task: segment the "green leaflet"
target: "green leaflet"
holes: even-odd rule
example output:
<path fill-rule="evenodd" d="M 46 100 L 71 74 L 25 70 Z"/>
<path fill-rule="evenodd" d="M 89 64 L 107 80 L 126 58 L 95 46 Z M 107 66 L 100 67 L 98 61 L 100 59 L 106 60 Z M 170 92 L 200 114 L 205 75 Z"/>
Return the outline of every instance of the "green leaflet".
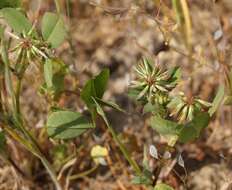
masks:
<path fill-rule="evenodd" d="M 65 39 L 67 35 L 63 19 L 62 19 L 61 15 L 49 12 L 48 12 L 43 16 L 42 23 L 42 34 L 43 38 L 51 44 L 53 48 L 57 48 Z"/>
<path fill-rule="evenodd" d="M 180 132 L 183 127 L 183 125 L 177 123 L 172 121 L 166 120 L 162 118 L 159 116 L 153 116 L 151 119 L 151 127 L 155 129 L 161 136 L 165 137 L 165 138 L 170 146 L 174 146 L 178 138 L 178 136 Z"/>
<path fill-rule="evenodd" d="M 152 183 L 151 179 L 150 179 L 144 175 L 140 175 L 142 176 L 136 176 L 132 179 L 131 183 L 134 184 L 139 185 L 143 184 L 144 185 L 151 185 Z"/>
<path fill-rule="evenodd" d="M 208 126 L 210 119 L 210 117 L 208 113 L 204 112 L 199 112 L 194 116 L 193 120 L 186 124 L 179 124 L 175 122 L 167 120 L 164 119 L 158 116 L 153 116 L 151 119 L 151 127 L 155 129 L 158 133 L 166 138 L 170 146 L 173 146 L 176 142 L 178 140 L 183 143 L 194 140 L 194 139 L 198 138 L 201 131 Z"/>
<path fill-rule="evenodd" d="M 210 118 L 209 114 L 205 112 L 206 113 L 199 112 L 193 119 L 193 120 L 185 125 L 181 131 L 179 135 L 179 141 L 185 143 L 189 141 L 191 141 L 199 137 L 201 131 L 208 126 L 210 119 Z"/>
<path fill-rule="evenodd" d="M 56 111 L 58 112 L 54 112 L 49 115 L 46 126 L 47 128 L 48 135 L 53 138 L 60 139 L 67 139 L 74 138 L 82 134 L 83 133 L 88 129 L 93 128 L 93 125 L 88 122 L 81 114 L 77 112 L 67 111 Z"/>
<path fill-rule="evenodd" d="M 82 92 L 81 93 L 81 97 L 82 99 L 86 104 L 89 108 L 91 108 L 95 106 L 95 104 L 92 98 L 92 97 L 96 98 L 101 99 L 106 89 L 109 77 L 109 71 L 108 69 L 104 69 L 102 72 L 93 79 L 91 79 L 88 81 L 87 82 L 83 88 Z"/>
<path fill-rule="evenodd" d="M 183 125 L 177 123 L 172 121 L 166 120 L 158 116 L 155 116 L 151 117 L 151 127 L 156 130 L 159 134 L 164 135 L 178 135 L 181 130 L 183 126 Z"/>
<path fill-rule="evenodd" d="M 2 14 L 2 15 L 6 21 L 13 30 L 18 33 L 22 33 L 25 32 L 25 33 L 29 32 L 32 27 L 32 25 L 28 19 L 27 20 L 26 16 L 19 11 L 13 8 L 4 8 L 0 10 L 0 14 Z"/>
<path fill-rule="evenodd" d="M 57 59 L 47 59 L 44 64 L 44 79 L 45 83 L 42 87 L 42 90 L 45 92 L 51 93 L 49 94 L 52 95 L 54 100 L 57 100 L 64 89 L 64 80 L 65 76 L 68 71 L 67 66 L 61 61 Z"/>

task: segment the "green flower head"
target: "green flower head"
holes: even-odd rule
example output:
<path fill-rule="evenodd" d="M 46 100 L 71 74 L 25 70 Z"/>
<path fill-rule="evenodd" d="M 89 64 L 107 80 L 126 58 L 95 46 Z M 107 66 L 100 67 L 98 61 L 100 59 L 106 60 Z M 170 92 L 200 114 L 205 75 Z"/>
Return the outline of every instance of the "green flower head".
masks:
<path fill-rule="evenodd" d="M 136 80 L 132 81 L 131 84 L 131 88 L 137 91 L 137 95 L 136 99 L 139 100 L 145 98 L 149 101 L 153 98 L 157 98 L 157 96 L 166 96 L 172 89 L 176 87 L 177 83 L 177 79 L 179 78 L 180 74 L 180 69 L 176 67 L 169 70 L 165 70 L 160 68 L 158 65 L 154 65 L 147 59 L 142 59 L 144 60 L 140 63 L 138 65 L 135 69 L 137 76 Z"/>
<path fill-rule="evenodd" d="M 171 118 L 172 116 L 176 117 L 180 124 L 181 123 L 191 121 L 194 117 L 195 114 L 200 111 L 203 111 L 208 108 L 211 107 L 211 103 L 207 102 L 196 97 L 191 97 L 189 98 L 184 95 L 184 93 L 179 93 L 181 94 L 173 98 L 167 106 L 169 109 Z"/>

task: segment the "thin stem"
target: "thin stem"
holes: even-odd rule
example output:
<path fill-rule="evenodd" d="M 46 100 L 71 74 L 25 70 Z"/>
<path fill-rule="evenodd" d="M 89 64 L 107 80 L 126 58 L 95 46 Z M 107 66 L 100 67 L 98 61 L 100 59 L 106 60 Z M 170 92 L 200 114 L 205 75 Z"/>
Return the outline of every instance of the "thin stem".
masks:
<path fill-rule="evenodd" d="M 21 176 L 26 177 L 25 173 L 21 170 L 13 160 L 9 157 L 8 152 L 4 151 L 1 151 L 0 154 L 0 159 L 7 164 L 14 168 L 14 170 L 20 174 Z"/>
<path fill-rule="evenodd" d="M 108 128 L 113 137 L 113 138 L 117 143 L 118 144 L 120 149 L 125 157 L 129 163 L 133 168 L 135 171 L 137 175 L 141 175 L 142 174 L 141 170 L 135 160 L 133 159 L 132 158 L 130 154 L 123 143 L 121 141 L 118 137 L 116 133 L 113 128 L 109 125 L 107 125 Z"/>
<path fill-rule="evenodd" d="M 57 190 L 62 190 L 62 189 L 56 177 L 56 175 L 53 169 L 42 152 L 38 144 L 34 138 L 26 128 L 24 125 L 23 117 L 20 112 L 20 99 L 21 83 L 23 76 L 20 77 L 18 81 L 17 86 L 16 92 L 14 92 L 13 84 L 10 71 L 10 63 L 9 61 L 5 43 L 2 39 L 1 48 L 2 59 L 4 63 L 5 75 L 5 81 L 7 89 L 7 91 L 10 96 L 12 100 L 12 106 L 13 118 L 14 118 L 13 122 L 16 128 L 20 130 L 23 134 L 23 136 L 19 135 L 12 127 L 8 126 L 8 122 L 6 120 L 5 124 L 7 125 L 2 126 L 3 131 L 4 130 L 12 137 L 18 142 L 24 145 L 26 148 L 28 150 L 41 160 L 41 161 L 47 170 L 56 187 Z"/>
<path fill-rule="evenodd" d="M 178 1 L 180 0 L 172 0 L 172 5 L 176 15 L 176 18 L 178 25 L 182 25 L 181 24 L 182 17 L 180 13 L 180 9 L 179 2 Z"/>
<path fill-rule="evenodd" d="M 7 91 L 7 92 L 10 96 L 12 99 L 12 105 L 13 109 L 12 111 L 14 110 L 16 105 L 15 104 L 15 96 L 13 88 L 13 85 L 10 72 L 10 66 L 8 57 L 6 47 L 5 41 L 3 40 L 2 39 L 1 46 L 1 51 L 2 59 L 4 63 L 4 73 L 5 83 Z"/>
<path fill-rule="evenodd" d="M 22 79 L 19 79 L 17 82 L 16 91 L 15 95 L 16 103 L 16 111 L 18 114 L 19 116 L 20 114 L 20 94 L 22 82 Z"/>
<path fill-rule="evenodd" d="M 142 175 L 142 172 L 136 161 L 132 158 L 129 152 L 126 148 L 125 146 L 118 137 L 116 133 L 112 127 L 110 125 L 106 117 L 104 112 L 101 107 L 98 103 L 96 99 L 93 98 L 93 100 L 97 106 L 97 111 L 100 116 L 101 116 L 104 121 L 110 132 L 113 137 L 114 141 L 118 144 L 120 149 L 124 156 L 127 160 L 129 163 L 133 168 L 137 175 Z"/>
<path fill-rule="evenodd" d="M 62 190 L 62 189 L 56 177 L 56 176 L 55 172 L 50 164 L 45 157 L 41 152 L 37 146 L 37 145 L 32 142 L 27 142 L 29 141 L 22 138 L 22 137 L 15 132 L 12 128 L 6 125 L 0 127 L 5 130 L 10 136 L 18 142 L 19 142 L 24 145 L 27 150 L 28 150 L 41 160 L 41 161 L 48 172 L 53 182 L 56 187 L 56 190 Z"/>
<path fill-rule="evenodd" d="M 22 144 L 25 148 L 36 156 L 39 157 L 40 155 L 36 152 L 31 144 L 31 143 L 28 142 L 28 140 L 26 140 L 21 136 L 13 129 L 7 125 L 2 125 L 1 128 L 10 136 L 16 141 Z"/>
<path fill-rule="evenodd" d="M 70 15 L 71 17 L 70 10 L 70 0 L 66 0 L 66 12 L 68 19 L 68 23 L 70 27 Z"/>
<path fill-rule="evenodd" d="M 57 12 L 59 15 L 61 11 L 60 7 L 60 3 L 59 0 L 54 0 L 56 7 Z"/>
<path fill-rule="evenodd" d="M 2 113 L 4 115 L 5 114 L 4 110 L 4 106 L 2 105 L 4 105 L 2 96 L 2 92 L 0 91 L 0 113 Z M 3 78 L 4 77 L 0 76 L 0 90 L 2 89 L 3 89 Z M 1 120 L 1 116 L 0 118 Z"/>
<path fill-rule="evenodd" d="M 80 178 L 82 178 L 94 172 L 99 166 L 97 163 L 94 167 L 86 171 L 82 172 L 78 174 L 73 175 L 69 177 L 69 180 L 74 180 Z"/>
<path fill-rule="evenodd" d="M 15 161 L 10 158 L 8 158 L 9 165 L 10 163 L 16 171 L 22 176 L 24 177 L 28 177 L 26 175 L 18 166 L 15 162 L 13 162 Z"/>
<path fill-rule="evenodd" d="M 52 167 L 45 157 L 41 157 L 40 159 L 44 166 L 47 170 L 54 184 L 55 184 L 56 190 L 62 190 L 62 188 L 59 183 L 57 179 L 56 174 Z"/>
<path fill-rule="evenodd" d="M 20 126 L 20 129 L 22 129 L 24 133 L 28 138 L 32 147 L 33 152 L 35 152 L 35 154 L 41 161 L 48 172 L 53 182 L 56 187 L 56 190 L 62 190 L 62 189 L 56 177 L 56 174 L 52 167 L 46 158 L 43 154 L 40 148 L 40 147 L 37 142 L 31 134 L 26 129 L 23 125 L 23 120 L 21 119 L 22 117 L 20 111 L 20 99 L 21 83 L 22 79 L 21 77 L 18 81 L 17 85 L 16 94 L 16 103 L 17 115 L 19 120 L 17 121 L 19 126 Z"/>

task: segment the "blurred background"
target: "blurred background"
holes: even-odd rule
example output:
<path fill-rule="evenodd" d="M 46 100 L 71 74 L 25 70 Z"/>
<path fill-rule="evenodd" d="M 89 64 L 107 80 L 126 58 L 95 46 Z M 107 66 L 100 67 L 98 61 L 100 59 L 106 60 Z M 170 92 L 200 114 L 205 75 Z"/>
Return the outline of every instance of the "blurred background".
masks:
<path fill-rule="evenodd" d="M 133 67 L 137 64 L 142 57 L 147 57 L 152 59 L 162 67 L 166 68 L 174 66 L 180 66 L 182 70 L 182 80 L 178 87 L 182 92 L 193 94 L 209 102 L 213 100 L 219 85 L 223 84 L 225 79 L 224 67 L 230 67 L 232 60 L 232 0 L 187 0 L 191 24 L 189 35 L 182 32 L 177 24 L 175 13 L 170 0 L 60 0 L 61 12 L 64 17 L 68 33 L 68 37 L 61 47 L 56 50 L 56 55 L 62 59 L 69 66 L 71 73 L 65 80 L 67 90 L 77 89 L 82 86 L 86 80 L 100 72 L 105 67 L 110 68 L 110 81 L 104 99 L 113 100 L 130 114 L 126 115 L 109 109 L 105 111 L 113 127 L 121 134 L 121 138 L 137 161 L 142 162 L 144 145 L 155 145 L 160 152 L 164 151 L 164 141 L 147 123 L 148 116 L 142 114 L 141 108 L 134 103 L 127 95 L 130 82 L 134 77 Z M 99 128 L 88 132 L 73 141 L 68 143 L 56 142 L 49 140 L 43 127 L 46 121 L 47 109 L 47 101 L 38 92 L 43 77 L 36 68 L 31 67 L 27 73 L 26 79 L 23 83 L 23 92 L 21 96 L 23 112 L 30 127 L 35 132 L 43 150 L 59 173 L 66 163 L 75 158 L 71 166 L 63 168 L 61 180 L 69 190 L 141 190 L 146 188 L 130 184 L 132 171 L 111 138 L 110 134 L 103 129 Z M 177 144 L 177 152 L 181 152 L 186 169 L 178 165 L 175 155 L 164 169 L 162 179 L 176 189 L 207 190 L 219 190 L 232 189 L 229 185 L 232 181 L 232 114 L 231 106 L 221 106 L 208 127 L 201 135 L 197 141 L 183 145 Z M 8 139 L 9 148 L 12 153 L 12 157 L 22 170 L 33 177 L 35 184 L 18 176 L 11 167 L 2 162 L 0 169 L 0 189 L 52 189 L 52 183 L 47 175 L 40 162 L 23 148 L 12 140 Z M 88 170 L 94 165 L 90 155 L 91 147 L 97 144 L 101 144 L 107 147 L 110 152 L 106 166 L 102 166 L 87 176 L 67 182 L 65 176 Z M 47 11 L 56 11 L 54 0 L 23 0 L 23 6 L 29 18 L 39 26 L 42 15 Z M 75 94 L 66 94 L 61 97 L 59 105 L 74 110 L 83 110 L 83 104 Z M 149 157 L 149 164 L 155 169 L 157 165 L 155 158 Z"/>

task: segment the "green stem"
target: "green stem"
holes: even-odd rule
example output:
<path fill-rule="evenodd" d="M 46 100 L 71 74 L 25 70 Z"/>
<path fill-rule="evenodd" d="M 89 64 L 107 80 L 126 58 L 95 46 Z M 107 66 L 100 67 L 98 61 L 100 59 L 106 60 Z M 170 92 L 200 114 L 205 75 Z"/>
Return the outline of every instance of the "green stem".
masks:
<path fill-rule="evenodd" d="M 56 174 L 52 167 L 41 151 L 40 147 L 37 142 L 34 138 L 30 133 L 31 132 L 27 131 L 23 124 L 22 116 L 20 112 L 20 98 L 21 84 L 22 78 L 21 78 L 18 80 L 16 92 L 15 98 L 16 96 L 16 112 L 17 114 L 15 120 L 16 118 L 17 127 L 18 125 L 28 139 L 31 145 L 32 152 L 34 152 L 34 155 L 38 157 L 41 161 L 48 172 L 53 182 L 56 187 L 56 190 L 62 190 L 62 189 L 58 181 L 57 182 Z"/>
<path fill-rule="evenodd" d="M 14 161 L 15 160 L 13 160 L 9 157 L 8 152 L 3 151 L 5 152 L 0 152 L 0 157 L 2 160 L 4 162 L 9 165 L 13 167 L 15 171 L 19 173 L 21 176 L 26 177 L 26 175 L 18 166 Z"/>
<path fill-rule="evenodd" d="M 129 163 L 133 168 L 135 171 L 137 175 L 141 175 L 142 174 L 141 170 L 135 160 L 133 159 L 132 158 L 130 154 L 123 143 L 121 141 L 118 137 L 116 133 L 113 128 L 109 125 L 107 125 L 107 126 L 113 137 L 113 138 L 117 143 L 118 144 L 121 151 Z"/>
<path fill-rule="evenodd" d="M 7 91 L 10 96 L 12 100 L 12 109 L 14 121 L 13 120 L 15 127 L 16 125 L 16 129 L 18 129 L 22 132 L 24 136 L 23 137 L 17 133 L 14 129 L 8 126 L 8 122 L 6 121 L 7 124 L 3 127 L 4 130 L 18 142 L 22 144 L 32 153 L 41 160 L 41 161 L 47 170 L 51 177 L 55 185 L 57 190 L 62 190 L 61 186 L 59 184 L 58 180 L 56 179 L 56 175 L 53 169 L 50 164 L 45 157 L 40 149 L 39 145 L 24 125 L 23 117 L 22 116 L 20 112 L 20 97 L 21 85 L 22 77 L 20 77 L 19 82 L 18 80 L 16 92 L 14 92 L 13 84 L 9 67 L 10 67 L 10 64 L 7 52 L 6 45 L 4 40 L 2 40 L 1 47 L 1 51 L 2 59 L 4 63 L 5 75 L 5 81 L 7 89 Z"/>
<path fill-rule="evenodd" d="M 16 105 L 15 100 L 15 96 L 13 88 L 13 85 L 10 72 L 10 66 L 7 52 L 6 47 L 5 41 L 3 39 L 1 42 L 1 51 L 2 59 L 4 63 L 4 75 L 6 88 L 7 92 L 10 96 L 12 99 L 12 105 L 13 109 L 12 112 L 15 109 Z"/>
<path fill-rule="evenodd" d="M 70 26 L 70 0 L 66 0 L 66 12 L 68 19 L 69 22 L 68 23 Z"/>
<path fill-rule="evenodd" d="M 54 184 L 55 184 L 56 190 L 62 190 L 62 188 L 59 183 L 57 179 L 56 174 L 52 167 L 45 157 L 41 157 L 40 159 L 44 166 L 47 170 Z"/>
<path fill-rule="evenodd" d="M 56 190 L 62 190 L 62 189 L 56 177 L 56 176 L 55 172 L 50 164 L 45 157 L 33 142 L 29 142 L 16 133 L 12 128 L 5 125 L 6 126 L 1 126 L 10 136 L 18 142 L 24 145 L 27 150 L 28 150 L 41 160 L 41 161 L 48 172 L 53 182 L 56 187 Z"/>
<path fill-rule="evenodd" d="M 112 127 L 110 125 L 106 117 L 104 112 L 101 107 L 98 103 L 96 99 L 93 98 L 94 101 L 97 106 L 97 111 L 98 113 L 103 119 L 110 132 L 113 137 L 114 141 L 118 144 L 120 149 L 124 156 L 127 160 L 129 163 L 133 168 L 137 175 L 142 175 L 142 172 L 136 161 L 132 158 L 129 152 L 126 148 L 125 146 L 118 137 L 116 133 Z"/>
<path fill-rule="evenodd" d="M 16 111 L 18 114 L 19 116 L 20 114 L 20 94 L 22 82 L 22 79 L 19 79 L 17 83 L 15 96 L 16 102 Z"/>
<path fill-rule="evenodd" d="M 69 177 L 69 180 L 74 180 L 80 178 L 82 178 L 94 172 L 99 166 L 97 163 L 94 167 L 88 170 L 78 174 L 73 175 Z"/>
<path fill-rule="evenodd" d="M 3 116 L 4 114 L 5 116 L 4 107 L 3 105 L 4 105 L 2 96 L 2 92 L 0 91 L 0 112 Z M 2 84 L 3 80 L 2 81 L 3 77 L 1 76 L 0 76 L 0 90 L 2 89 L 3 89 L 3 82 Z M 0 122 L 2 118 L 0 116 Z"/>
<path fill-rule="evenodd" d="M 181 20 L 183 20 L 180 10 L 181 12 L 180 8 L 181 10 L 180 6 L 179 2 L 180 4 L 179 0 L 172 0 L 172 5 L 176 15 L 176 18 L 178 25 L 182 25 L 180 24 L 184 21 Z"/>
<path fill-rule="evenodd" d="M 57 12 L 59 15 L 61 11 L 60 7 L 60 3 L 59 0 L 54 0 L 56 7 Z"/>

